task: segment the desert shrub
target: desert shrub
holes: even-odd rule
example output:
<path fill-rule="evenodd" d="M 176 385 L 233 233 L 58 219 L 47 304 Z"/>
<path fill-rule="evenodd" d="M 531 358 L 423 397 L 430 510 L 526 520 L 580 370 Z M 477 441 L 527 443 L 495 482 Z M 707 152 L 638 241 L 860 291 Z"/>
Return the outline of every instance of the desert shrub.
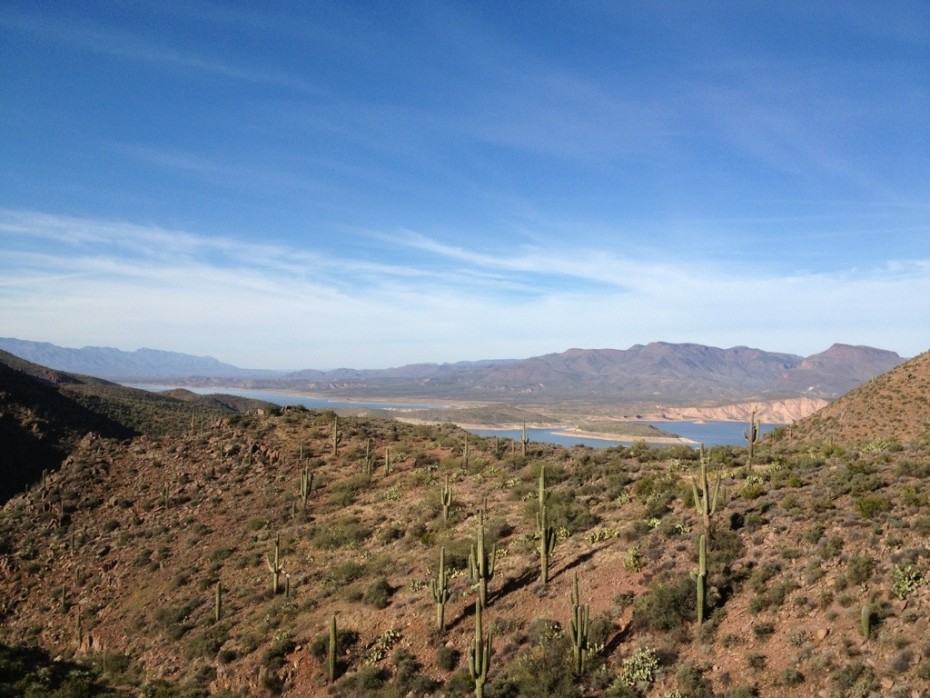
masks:
<path fill-rule="evenodd" d="M 515 661 L 508 666 L 503 676 L 492 681 L 485 695 L 492 696 L 505 696 L 537 698 L 573 698 L 581 696 L 581 687 L 575 676 L 570 646 L 567 638 L 560 633 L 549 633 L 540 636 L 538 640 L 520 653 Z"/>
<path fill-rule="evenodd" d="M 844 541 L 841 535 L 835 535 L 827 539 L 822 539 L 819 544 L 819 553 L 821 558 L 825 560 L 838 556 L 842 552 L 844 545 Z"/>
<path fill-rule="evenodd" d="M 366 589 L 363 595 L 362 600 L 367 604 L 375 608 L 380 609 L 386 608 L 390 603 L 390 599 L 394 592 L 394 588 L 390 584 L 385 577 L 382 576 L 373 581 Z"/>
<path fill-rule="evenodd" d="M 855 498 L 854 503 L 857 510 L 863 517 L 869 519 L 873 518 L 876 514 L 889 511 L 891 508 L 891 502 L 885 495 L 879 494 L 867 494 L 859 497 Z"/>
<path fill-rule="evenodd" d="M 674 493 L 668 490 L 654 493 L 647 498 L 646 504 L 643 515 L 647 519 L 651 519 L 656 518 L 661 519 L 670 509 L 675 497 Z"/>
<path fill-rule="evenodd" d="M 676 676 L 681 694 L 690 698 L 714 698 L 714 693 L 712 687 L 708 680 L 704 676 L 704 669 L 693 664 L 685 663 L 678 671 Z"/>
<path fill-rule="evenodd" d="M 549 523 L 555 530 L 563 529 L 571 534 L 587 530 L 599 523 L 599 517 L 591 511 L 588 506 L 578 501 L 573 491 L 564 489 L 548 491 L 548 500 L 547 504 Z M 535 509 L 537 505 L 534 501 L 533 510 L 533 515 L 535 518 Z M 550 475 L 547 469 L 547 480 Z"/>
<path fill-rule="evenodd" d="M 189 659 L 200 657 L 212 657 L 216 655 L 229 636 L 229 629 L 228 625 L 223 623 L 213 625 L 194 635 L 187 643 L 185 647 L 185 656 Z"/>
<path fill-rule="evenodd" d="M 342 683 L 343 686 L 354 695 L 366 695 L 371 691 L 376 691 L 382 688 L 387 681 L 388 677 L 387 671 L 377 666 L 365 666 L 346 677 Z"/>
<path fill-rule="evenodd" d="M 445 683 L 443 687 L 445 694 L 452 696 L 465 696 L 474 695 L 474 682 L 467 669 L 463 668 L 453 674 L 449 678 Z M 491 692 L 486 690 L 486 696 Z M 487 688 L 493 689 L 492 685 Z"/>
<path fill-rule="evenodd" d="M 335 549 L 359 544 L 367 540 L 371 533 L 369 529 L 363 526 L 358 518 L 354 516 L 343 516 L 332 520 L 328 525 L 319 527 L 314 531 L 311 540 L 316 547 L 324 549 Z"/>
<path fill-rule="evenodd" d="M 336 564 L 330 567 L 327 581 L 332 585 L 338 587 L 343 587 L 356 580 L 361 578 L 367 573 L 368 569 L 366 564 L 357 562 L 353 560 L 349 560 Z"/>
<path fill-rule="evenodd" d="M 159 608 L 155 611 L 154 618 L 157 624 L 163 628 L 169 639 L 177 641 L 194 626 L 189 617 L 191 613 L 196 606 L 196 602 L 188 602 L 188 603 L 175 606 L 168 606 Z"/>
<path fill-rule="evenodd" d="M 395 668 L 392 684 L 398 694 L 403 695 L 423 696 L 433 693 L 439 685 L 427 676 L 420 674 L 421 666 L 415 655 L 405 648 L 400 648 L 394 652 L 391 658 Z"/>
<path fill-rule="evenodd" d="M 913 653 L 906 648 L 895 653 L 889 660 L 889 668 L 893 673 L 900 674 L 906 672 L 910 667 L 913 661 Z"/>
<path fill-rule="evenodd" d="M 695 617 L 695 586 L 687 574 L 680 574 L 667 582 L 658 584 L 647 591 L 637 599 L 634 606 L 633 621 L 636 626 L 646 629 L 666 631 L 676 628 Z"/>
<path fill-rule="evenodd" d="M 369 478 L 364 474 L 357 474 L 340 481 L 332 486 L 335 502 L 341 506 L 347 506 L 353 503 L 369 485 Z"/>
<path fill-rule="evenodd" d="M 749 610 L 754 613 L 775 608 L 782 606 L 788 593 L 792 592 L 798 588 L 797 584 L 790 580 L 786 580 L 776 584 L 768 585 L 750 601 Z"/>
<path fill-rule="evenodd" d="M 453 671 L 458 665 L 461 657 L 461 653 L 453 647 L 443 645 L 437 650 L 436 657 L 437 665 L 442 669 L 446 671 Z"/>
<path fill-rule="evenodd" d="M 708 547 L 708 565 L 715 569 L 725 567 L 731 564 L 741 556 L 743 545 L 740 536 L 734 531 L 719 527 L 714 531 L 711 543 Z"/>
<path fill-rule="evenodd" d="M 846 576 L 849 582 L 853 584 L 863 584 L 869 580 L 874 572 L 875 562 L 872 558 L 864 555 L 852 555 L 847 562 Z"/>
<path fill-rule="evenodd" d="M 755 686 L 742 686 L 729 690 L 725 695 L 724 693 L 725 698 L 755 698 L 759 695 L 758 690 Z"/>
<path fill-rule="evenodd" d="M 879 687 L 875 678 L 874 671 L 866 665 L 861 663 L 855 663 L 837 669 L 832 675 L 832 679 L 840 690 L 849 692 L 853 692 L 857 695 L 868 695 L 870 691 L 877 690 Z"/>

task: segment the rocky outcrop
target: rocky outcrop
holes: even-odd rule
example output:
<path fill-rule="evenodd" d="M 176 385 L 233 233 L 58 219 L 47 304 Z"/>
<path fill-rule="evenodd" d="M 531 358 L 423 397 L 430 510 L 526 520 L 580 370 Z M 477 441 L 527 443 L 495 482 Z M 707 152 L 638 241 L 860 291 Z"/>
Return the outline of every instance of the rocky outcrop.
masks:
<path fill-rule="evenodd" d="M 676 407 L 658 408 L 653 412 L 641 417 L 651 421 L 665 420 L 676 421 L 748 421 L 754 411 L 757 419 L 764 423 L 787 424 L 809 416 L 829 404 L 828 400 L 817 398 L 793 398 L 767 401 L 752 401 L 716 407 Z"/>

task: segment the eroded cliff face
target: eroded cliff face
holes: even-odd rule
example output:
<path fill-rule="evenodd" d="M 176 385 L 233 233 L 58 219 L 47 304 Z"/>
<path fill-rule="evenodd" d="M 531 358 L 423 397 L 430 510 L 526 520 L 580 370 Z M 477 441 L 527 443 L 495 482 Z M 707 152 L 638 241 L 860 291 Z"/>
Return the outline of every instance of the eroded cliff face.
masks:
<path fill-rule="evenodd" d="M 828 400 L 817 398 L 793 398 L 789 399 L 766 401 L 753 401 L 715 407 L 662 407 L 642 417 L 651 421 L 661 420 L 690 421 L 748 421 L 755 410 L 757 420 L 766 423 L 788 424 L 808 416 L 829 404 Z"/>

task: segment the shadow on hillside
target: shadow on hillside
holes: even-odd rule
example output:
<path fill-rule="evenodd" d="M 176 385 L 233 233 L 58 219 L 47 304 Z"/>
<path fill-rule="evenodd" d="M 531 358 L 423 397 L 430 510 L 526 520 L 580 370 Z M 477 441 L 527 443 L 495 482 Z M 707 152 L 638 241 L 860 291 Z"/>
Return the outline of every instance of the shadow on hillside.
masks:
<path fill-rule="evenodd" d="M 591 559 L 603 546 L 593 549 L 576 557 L 576 558 L 550 575 L 550 580 L 557 578 L 563 574 L 578 567 Z"/>
<path fill-rule="evenodd" d="M 3 477 L 0 481 L 0 505 L 42 479 L 42 470 L 55 471 L 86 433 L 94 432 L 104 437 L 124 439 L 137 434 L 134 430 L 105 415 L 88 408 L 69 396 L 61 393 L 55 385 L 32 377 L 0 364 L 0 388 L 3 394 L 3 413 L 0 417 L 0 441 L 3 445 Z"/>
<path fill-rule="evenodd" d="M 538 574 L 535 570 L 530 569 L 524 572 L 517 577 L 509 578 L 503 586 L 493 595 L 492 600 L 495 601 L 506 596 L 511 593 L 525 587 L 531 583 L 537 578 Z"/>
<path fill-rule="evenodd" d="M 620 646 L 628 641 L 631 633 L 631 627 L 632 623 L 631 622 L 614 634 L 606 644 L 601 654 L 606 657 L 612 655 Z"/>

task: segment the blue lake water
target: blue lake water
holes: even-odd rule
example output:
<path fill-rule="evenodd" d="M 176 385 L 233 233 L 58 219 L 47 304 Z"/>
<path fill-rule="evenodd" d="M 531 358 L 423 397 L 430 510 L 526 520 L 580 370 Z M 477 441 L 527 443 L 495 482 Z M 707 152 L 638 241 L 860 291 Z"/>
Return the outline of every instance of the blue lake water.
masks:
<path fill-rule="evenodd" d="M 673 433 L 697 443 L 702 443 L 708 447 L 720 445 L 745 445 L 744 431 L 748 424 L 741 422 L 669 422 L 637 422 L 641 424 L 649 424 L 665 431 Z M 527 436 L 530 441 L 553 443 L 565 446 L 583 445 L 600 448 L 622 445 L 627 446 L 632 445 L 633 441 L 598 439 L 561 434 L 559 429 L 537 429 L 527 428 Z M 522 429 L 477 429 L 470 432 L 480 436 L 509 438 L 518 441 L 522 438 Z M 763 424 L 760 429 L 764 434 L 781 425 L 769 425 Z"/>
<path fill-rule="evenodd" d="M 202 394 L 221 393 L 267 401 L 280 405 L 301 405 L 311 409 L 323 409 L 364 407 L 373 409 L 402 410 L 432 409 L 446 407 L 441 404 L 394 403 L 388 402 L 342 401 L 310 397 L 280 392 L 219 387 L 183 387 L 195 393 Z M 717 421 L 695 422 L 666 422 L 641 422 L 678 435 L 709 447 L 720 445 L 745 445 L 743 433 L 746 428 L 746 422 L 721 422 Z M 632 441 L 598 439 L 560 434 L 558 429 L 543 429 L 527 428 L 527 435 L 530 441 L 556 444 L 564 446 L 584 445 L 599 448 L 621 445 L 631 446 Z M 522 429 L 474 429 L 469 431 L 477 436 L 507 438 L 519 441 L 522 437 Z M 166 385 L 128 384 L 132 387 L 159 392 L 179 387 Z M 762 424 L 761 431 L 766 433 L 781 425 L 774 424 Z"/>

